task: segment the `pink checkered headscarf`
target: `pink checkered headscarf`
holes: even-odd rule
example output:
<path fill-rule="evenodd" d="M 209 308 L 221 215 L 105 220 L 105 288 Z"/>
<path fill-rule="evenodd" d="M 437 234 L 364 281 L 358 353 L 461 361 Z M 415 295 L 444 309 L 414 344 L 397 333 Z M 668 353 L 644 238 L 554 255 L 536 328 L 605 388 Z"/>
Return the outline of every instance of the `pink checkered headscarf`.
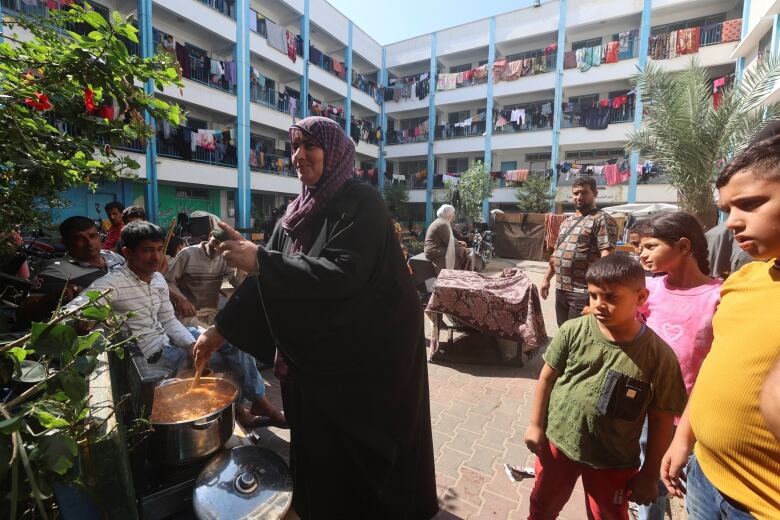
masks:
<path fill-rule="evenodd" d="M 307 251 L 312 245 L 318 230 L 312 229 L 315 220 L 323 211 L 342 186 L 354 176 L 354 146 L 339 124 L 329 118 L 321 117 L 306 117 L 290 127 L 289 134 L 292 143 L 295 133 L 301 133 L 324 150 L 324 168 L 322 177 L 315 186 L 302 185 L 301 194 L 289 204 L 282 222 L 282 228 L 293 238 L 293 252 Z"/>

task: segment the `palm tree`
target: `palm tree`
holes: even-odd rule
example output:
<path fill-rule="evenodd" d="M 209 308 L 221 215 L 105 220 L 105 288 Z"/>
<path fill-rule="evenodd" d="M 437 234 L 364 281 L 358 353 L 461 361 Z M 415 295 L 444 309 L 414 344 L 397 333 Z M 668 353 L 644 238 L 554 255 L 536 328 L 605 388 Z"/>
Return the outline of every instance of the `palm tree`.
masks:
<path fill-rule="evenodd" d="M 689 67 L 681 72 L 669 72 L 650 62 L 643 72 L 632 78 L 633 85 L 641 89 L 645 110 L 641 128 L 629 134 L 626 151 L 639 151 L 644 158 L 657 162 L 669 178 L 671 185 L 677 189 L 682 209 L 695 215 L 708 227 L 715 224 L 717 214 L 714 202 L 714 179 L 726 163 L 743 149 L 769 121 L 780 119 L 780 103 L 764 104 L 764 99 L 774 89 L 776 80 L 780 74 L 780 61 L 770 58 L 759 62 L 745 73 L 740 82 L 722 89 L 718 107 L 714 109 L 712 95 L 712 81 L 707 70 L 693 58 Z"/>

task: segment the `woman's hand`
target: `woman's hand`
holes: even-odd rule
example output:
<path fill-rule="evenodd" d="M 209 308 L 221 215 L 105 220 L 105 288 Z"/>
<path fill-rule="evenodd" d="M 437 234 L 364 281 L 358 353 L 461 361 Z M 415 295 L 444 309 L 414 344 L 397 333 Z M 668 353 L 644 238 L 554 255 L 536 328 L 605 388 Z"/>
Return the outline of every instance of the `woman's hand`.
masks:
<path fill-rule="evenodd" d="M 223 222 L 217 224 L 226 232 L 229 238 L 219 244 L 218 250 L 226 261 L 230 267 L 234 267 L 251 274 L 257 274 L 257 254 L 258 246 L 250 241 L 246 240 L 236 231 L 231 227 Z"/>
<path fill-rule="evenodd" d="M 205 367 L 211 355 L 225 343 L 225 339 L 213 325 L 198 337 L 192 349 L 195 368 Z"/>

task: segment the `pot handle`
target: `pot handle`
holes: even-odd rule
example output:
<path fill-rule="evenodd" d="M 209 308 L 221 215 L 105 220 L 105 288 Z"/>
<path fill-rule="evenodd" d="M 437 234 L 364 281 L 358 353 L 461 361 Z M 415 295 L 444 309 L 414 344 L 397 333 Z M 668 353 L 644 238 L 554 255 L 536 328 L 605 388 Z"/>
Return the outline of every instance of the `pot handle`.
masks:
<path fill-rule="evenodd" d="M 219 422 L 221 415 L 217 415 L 212 419 L 207 421 L 192 423 L 191 425 L 194 430 L 203 430 L 207 429 L 215 423 Z"/>

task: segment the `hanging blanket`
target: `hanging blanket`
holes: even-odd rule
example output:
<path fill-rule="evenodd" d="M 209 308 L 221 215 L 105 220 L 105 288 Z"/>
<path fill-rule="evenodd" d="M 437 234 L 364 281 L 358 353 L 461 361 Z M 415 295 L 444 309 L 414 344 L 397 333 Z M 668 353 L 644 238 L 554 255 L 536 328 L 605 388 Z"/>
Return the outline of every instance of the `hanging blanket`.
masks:
<path fill-rule="evenodd" d="M 576 68 L 577 66 L 576 51 L 567 51 L 564 56 L 564 69 L 569 69 Z"/>
<path fill-rule="evenodd" d="M 620 45 L 619 41 L 612 41 L 607 44 L 606 49 L 606 58 L 605 63 L 614 63 L 618 62 L 618 57 Z"/>
<path fill-rule="evenodd" d="M 676 48 L 677 54 L 681 56 L 684 55 L 697 53 L 699 49 L 700 39 L 700 27 L 685 29 L 677 31 Z"/>
<path fill-rule="evenodd" d="M 533 347 L 540 347 L 546 342 L 547 337 L 538 289 L 523 272 L 515 267 L 504 270 L 499 276 L 486 276 L 469 271 L 442 269 L 438 276 L 425 312 L 434 323 L 434 328 L 431 339 L 432 357 L 439 348 L 438 313 L 445 313 L 479 330 L 496 337 L 511 341 L 517 341 Z"/>
<path fill-rule="evenodd" d="M 728 20 L 723 22 L 722 26 L 722 30 L 721 41 L 726 42 L 739 41 L 741 38 L 742 19 L 736 19 L 734 20 Z"/>

